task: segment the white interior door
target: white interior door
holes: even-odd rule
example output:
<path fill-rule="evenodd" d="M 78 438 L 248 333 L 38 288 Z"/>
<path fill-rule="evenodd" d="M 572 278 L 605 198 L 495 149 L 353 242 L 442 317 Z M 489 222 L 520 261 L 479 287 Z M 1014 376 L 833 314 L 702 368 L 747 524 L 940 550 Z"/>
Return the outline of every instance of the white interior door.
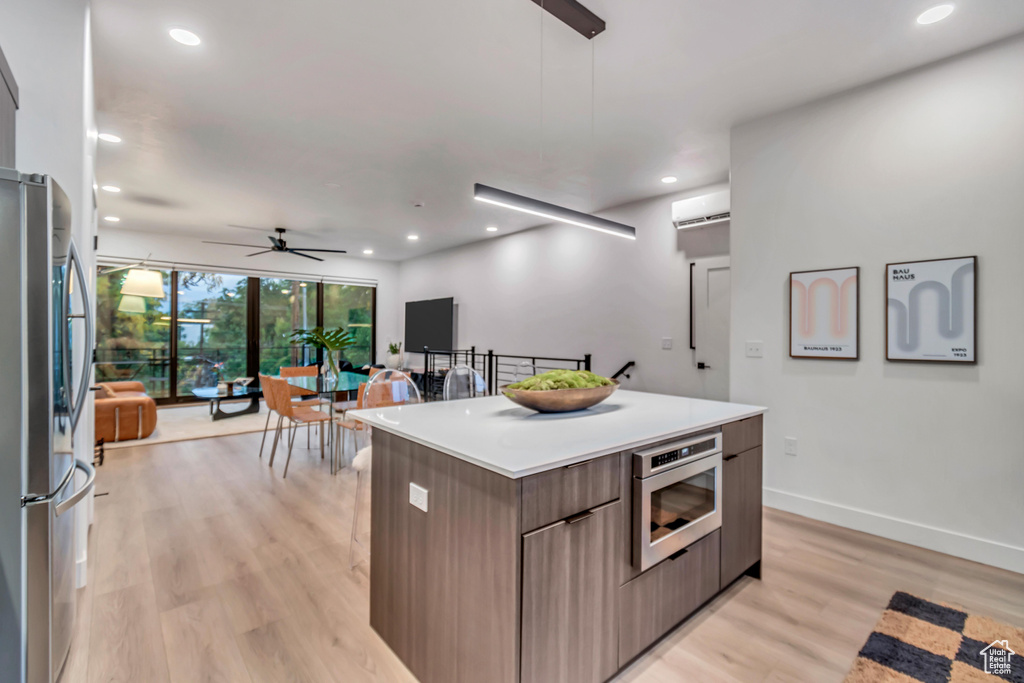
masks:
<path fill-rule="evenodd" d="M 695 260 L 693 267 L 693 296 L 691 345 L 694 365 L 698 370 L 703 390 L 703 398 L 725 401 L 729 400 L 729 330 L 730 308 L 730 261 L 728 256 Z"/>

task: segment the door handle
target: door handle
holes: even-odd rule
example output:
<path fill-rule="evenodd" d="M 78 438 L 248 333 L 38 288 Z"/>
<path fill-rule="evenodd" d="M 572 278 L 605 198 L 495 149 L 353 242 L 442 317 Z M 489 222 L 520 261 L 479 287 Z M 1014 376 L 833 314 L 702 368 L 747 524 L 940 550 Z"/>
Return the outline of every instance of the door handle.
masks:
<path fill-rule="evenodd" d="M 734 455 L 730 455 L 723 458 L 723 461 L 729 461 L 734 459 L 738 457 L 738 454 L 732 454 Z"/>
<path fill-rule="evenodd" d="M 58 497 L 68 485 L 72 481 L 75 468 L 70 468 L 66 473 L 57 487 L 52 493 L 44 494 L 29 494 L 21 498 L 21 507 L 25 507 L 49 503 L 52 500 Z"/>
<path fill-rule="evenodd" d="M 674 561 L 678 559 L 687 553 L 689 549 L 685 548 L 679 551 L 678 551 L 669 557 L 670 560 Z"/>
<path fill-rule="evenodd" d="M 59 516 L 74 506 L 79 502 L 93 489 L 96 476 L 95 468 L 90 464 L 76 459 L 75 464 L 75 468 L 86 473 L 87 477 L 86 481 L 81 488 L 76 491 L 71 497 L 59 503 L 55 506 L 55 516 Z"/>
<path fill-rule="evenodd" d="M 594 513 L 590 511 L 585 511 L 587 512 L 580 513 L 567 518 L 566 519 L 567 524 L 574 524 L 585 520 L 590 518 L 594 516 Z"/>
<path fill-rule="evenodd" d="M 71 429 L 73 433 L 81 416 L 87 394 L 90 389 L 89 377 L 92 369 L 93 327 L 93 315 L 83 268 L 75 243 L 71 239 L 67 256 L 67 271 L 63 282 L 61 335 L 65 393 L 71 420 Z M 81 371 L 78 394 L 74 396 L 73 380 L 70 376 L 71 365 L 69 361 L 72 350 L 70 346 L 70 336 L 68 332 L 68 320 L 82 318 L 85 323 L 85 338 L 84 347 L 85 351 Z M 80 314 L 72 314 L 70 278 L 72 268 L 82 297 L 84 312 Z"/>

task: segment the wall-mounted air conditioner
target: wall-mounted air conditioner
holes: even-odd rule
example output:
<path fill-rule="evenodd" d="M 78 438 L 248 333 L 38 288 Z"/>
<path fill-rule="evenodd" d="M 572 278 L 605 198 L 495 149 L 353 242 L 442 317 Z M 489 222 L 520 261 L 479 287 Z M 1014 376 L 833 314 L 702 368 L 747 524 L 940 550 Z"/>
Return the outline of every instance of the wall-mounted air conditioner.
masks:
<path fill-rule="evenodd" d="M 730 220 L 730 192 L 727 188 L 699 196 L 677 201 L 672 204 L 672 211 L 673 223 L 677 229 L 690 229 L 723 222 Z"/>

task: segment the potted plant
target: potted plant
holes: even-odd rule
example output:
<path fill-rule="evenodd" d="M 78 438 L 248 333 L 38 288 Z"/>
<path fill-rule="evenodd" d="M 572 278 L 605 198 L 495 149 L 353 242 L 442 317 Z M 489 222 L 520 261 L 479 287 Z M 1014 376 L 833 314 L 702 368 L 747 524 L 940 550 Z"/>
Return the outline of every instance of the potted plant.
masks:
<path fill-rule="evenodd" d="M 324 355 L 333 377 L 338 375 L 339 352 L 356 344 L 351 334 L 340 327 L 326 330 L 320 326 L 308 329 L 296 329 L 291 334 L 291 342 L 295 344 L 301 344 L 324 350 Z"/>
<path fill-rule="evenodd" d="M 389 369 L 401 369 L 403 362 L 401 351 L 402 342 L 395 343 L 393 342 L 388 344 L 388 354 L 384 365 Z"/>

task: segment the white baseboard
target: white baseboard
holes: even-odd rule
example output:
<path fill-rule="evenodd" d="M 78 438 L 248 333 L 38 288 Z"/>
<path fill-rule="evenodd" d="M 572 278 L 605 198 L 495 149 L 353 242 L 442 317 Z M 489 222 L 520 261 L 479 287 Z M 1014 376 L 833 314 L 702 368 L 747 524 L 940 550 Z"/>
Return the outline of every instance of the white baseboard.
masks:
<path fill-rule="evenodd" d="M 1017 547 L 862 510 L 765 487 L 763 501 L 766 506 L 844 527 L 1020 573 L 1024 574 L 1024 548 Z"/>

